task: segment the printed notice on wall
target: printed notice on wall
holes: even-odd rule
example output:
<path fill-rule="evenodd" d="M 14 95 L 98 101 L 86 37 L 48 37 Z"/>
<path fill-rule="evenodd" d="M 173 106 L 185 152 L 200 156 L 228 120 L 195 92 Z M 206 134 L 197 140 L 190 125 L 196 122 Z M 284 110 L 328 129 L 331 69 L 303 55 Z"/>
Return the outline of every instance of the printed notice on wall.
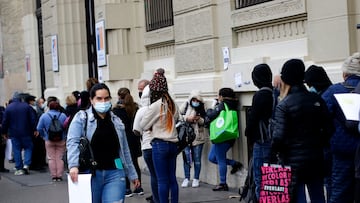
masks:
<path fill-rule="evenodd" d="M 30 56 L 28 53 L 25 57 L 25 64 L 26 76 L 27 82 L 30 82 L 31 80 L 31 71 L 30 60 Z"/>
<path fill-rule="evenodd" d="M 52 69 L 54 72 L 58 72 L 59 71 L 58 54 L 58 46 L 57 35 L 53 35 L 51 38 L 51 48 L 52 64 Z"/>
<path fill-rule="evenodd" d="M 224 70 L 227 70 L 229 65 L 230 60 L 229 49 L 228 47 L 224 47 L 222 48 L 223 56 Z"/>
<path fill-rule="evenodd" d="M 105 24 L 104 20 L 97 22 L 95 27 L 96 35 L 96 44 L 97 56 L 97 60 L 98 66 L 106 66 L 106 58 L 105 39 Z"/>

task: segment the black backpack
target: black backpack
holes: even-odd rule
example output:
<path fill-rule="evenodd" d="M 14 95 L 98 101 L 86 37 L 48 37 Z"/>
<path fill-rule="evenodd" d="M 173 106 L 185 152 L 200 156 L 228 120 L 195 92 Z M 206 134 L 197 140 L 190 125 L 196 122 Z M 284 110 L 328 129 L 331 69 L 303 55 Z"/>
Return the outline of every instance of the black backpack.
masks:
<path fill-rule="evenodd" d="M 48 114 L 51 119 L 51 121 L 50 125 L 48 129 L 48 139 L 51 141 L 58 141 L 62 140 L 62 138 L 63 130 L 64 130 L 62 125 L 60 121 L 59 122 L 59 118 L 61 114 L 60 112 L 58 116 L 54 115 L 52 118 L 50 114 Z"/>
<path fill-rule="evenodd" d="M 253 158 L 251 157 L 249 161 L 249 165 L 248 172 L 245 182 L 244 186 L 243 187 L 239 189 L 240 198 L 239 201 L 243 201 L 247 203 L 257 203 L 256 190 L 256 186 L 253 173 Z"/>

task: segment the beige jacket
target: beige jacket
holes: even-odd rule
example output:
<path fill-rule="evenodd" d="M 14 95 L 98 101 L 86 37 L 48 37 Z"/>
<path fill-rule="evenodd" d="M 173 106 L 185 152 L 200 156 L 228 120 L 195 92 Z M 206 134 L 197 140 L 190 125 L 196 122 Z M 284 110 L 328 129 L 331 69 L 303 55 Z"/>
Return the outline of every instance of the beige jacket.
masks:
<path fill-rule="evenodd" d="M 189 117 L 197 115 L 195 109 L 191 106 L 191 102 L 192 98 L 195 98 L 203 103 L 204 103 L 203 99 L 200 95 L 200 91 L 195 90 L 191 92 L 189 97 L 187 101 L 182 104 L 179 109 L 180 114 L 180 119 L 184 121 L 186 121 L 188 116 Z M 192 144 L 194 146 L 205 143 L 209 140 L 209 134 L 208 129 L 204 128 L 204 118 L 200 118 L 196 123 L 192 123 L 192 128 L 193 126 L 196 136 L 196 137 Z"/>
<path fill-rule="evenodd" d="M 165 119 L 161 121 L 160 120 L 160 110 L 163 105 L 164 109 L 162 111 L 162 116 L 164 119 L 166 115 L 165 112 L 166 112 L 168 108 L 166 103 L 162 103 L 162 102 L 161 98 L 159 100 L 150 105 L 149 107 L 144 114 L 144 116 L 141 121 L 140 124 L 141 128 L 145 130 L 150 130 L 151 132 L 151 137 L 156 138 L 175 143 L 178 142 L 177 132 L 175 127 L 176 123 L 179 117 L 178 109 L 176 107 L 176 111 L 174 115 L 172 116 L 173 124 L 171 131 L 169 133 L 166 129 Z"/>

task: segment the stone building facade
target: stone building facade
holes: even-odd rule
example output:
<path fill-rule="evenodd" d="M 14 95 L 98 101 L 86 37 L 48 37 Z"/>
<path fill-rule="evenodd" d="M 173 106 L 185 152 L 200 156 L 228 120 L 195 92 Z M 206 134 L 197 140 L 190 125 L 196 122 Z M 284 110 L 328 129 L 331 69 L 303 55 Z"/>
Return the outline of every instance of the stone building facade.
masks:
<path fill-rule="evenodd" d="M 35 0 L 0 0 L 0 56 L 2 60 L 2 71 L 0 68 L 0 102 L 5 102 L 15 90 L 28 92 L 37 96 L 57 96 L 62 100 L 74 90 L 85 90 L 85 80 L 92 75 L 89 67 L 86 4 L 92 2 L 94 24 L 100 23 L 104 31 L 104 61 L 96 70 L 95 76 L 110 86 L 115 104 L 117 88 L 128 87 L 136 98 L 137 92 L 137 82 L 143 78 L 150 79 L 155 68 L 165 67 L 170 91 L 179 104 L 185 101 L 192 89 L 200 89 L 208 104 L 217 96 L 217 91 L 222 87 L 231 87 L 236 91 L 239 99 L 240 138 L 228 155 L 247 164 L 247 152 L 246 139 L 243 135 L 246 117 L 246 109 L 251 106 L 252 95 L 256 90 L 251 80 L 251 70 L 257 63 L 268 63 L 271 67 L 274 75 L 279 73 L 283 63 L 290 58 L 299 58 L 304 60 L 307 66 L 316 64 L 324 66 L 333 82 L 341 81 L 340 65 L 346 57 L 359 50 L 360 42 L 360 33 L 355 26 L 360 23 L 360 4 L 355 0 L 342 1 L 334 0 L 272 0 L 256 1 L 234 0 L 168 0 L 166 5 L 158 5 L 155 0 Z M 217 168 L 207 161 L 207 153 L 211 144 L 207 144 L 204 149 L 201 181 L 217 184 Z M 171 23 L 156 29 L 147 27 L 153 16 L 148 13 L 163 11 L 170 8 L 172 13 Z M 228 184 L 232 187 L 238 187 L 243 183 L 244 173 L 228 176 Z M 57 41 L 58 71 L 54 71 L 54 35 Z M 41 11 L 43 45 L 39 46 L 39 22 L 37 18 Z M 183 178 L 182 161 L 179 155 L 177 175 Z M 41 64 L 41 48 L 43 52 L 43 71 L 39 68 Z M 156 9 L 156 5 L 164 9 Z"/>

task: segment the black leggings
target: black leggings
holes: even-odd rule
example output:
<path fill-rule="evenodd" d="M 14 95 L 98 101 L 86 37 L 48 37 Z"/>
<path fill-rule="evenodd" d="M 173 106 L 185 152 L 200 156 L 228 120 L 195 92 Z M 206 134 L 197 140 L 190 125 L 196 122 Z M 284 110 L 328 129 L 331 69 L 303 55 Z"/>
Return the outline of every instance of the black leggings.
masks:
<path fill-rule="evenodd" d="M 136 155 L 134 156 L 133 154 L 135 153 L 131 153 L 131 155 L 132 161 L 138 176 L 138 178 L 141 184 L 141 173 L 140 168 L 138 162 L 138 156 Z M 126 189 L 130 189 L 130 182 L 128 178 L 126 176 Z"/>
<path fill-rule="evenodd" d="M 356 178 L 355 181 L 355 203 L 360 203 L 360 191 L 359 193 L 360 189 L 360 178 Z"/>

